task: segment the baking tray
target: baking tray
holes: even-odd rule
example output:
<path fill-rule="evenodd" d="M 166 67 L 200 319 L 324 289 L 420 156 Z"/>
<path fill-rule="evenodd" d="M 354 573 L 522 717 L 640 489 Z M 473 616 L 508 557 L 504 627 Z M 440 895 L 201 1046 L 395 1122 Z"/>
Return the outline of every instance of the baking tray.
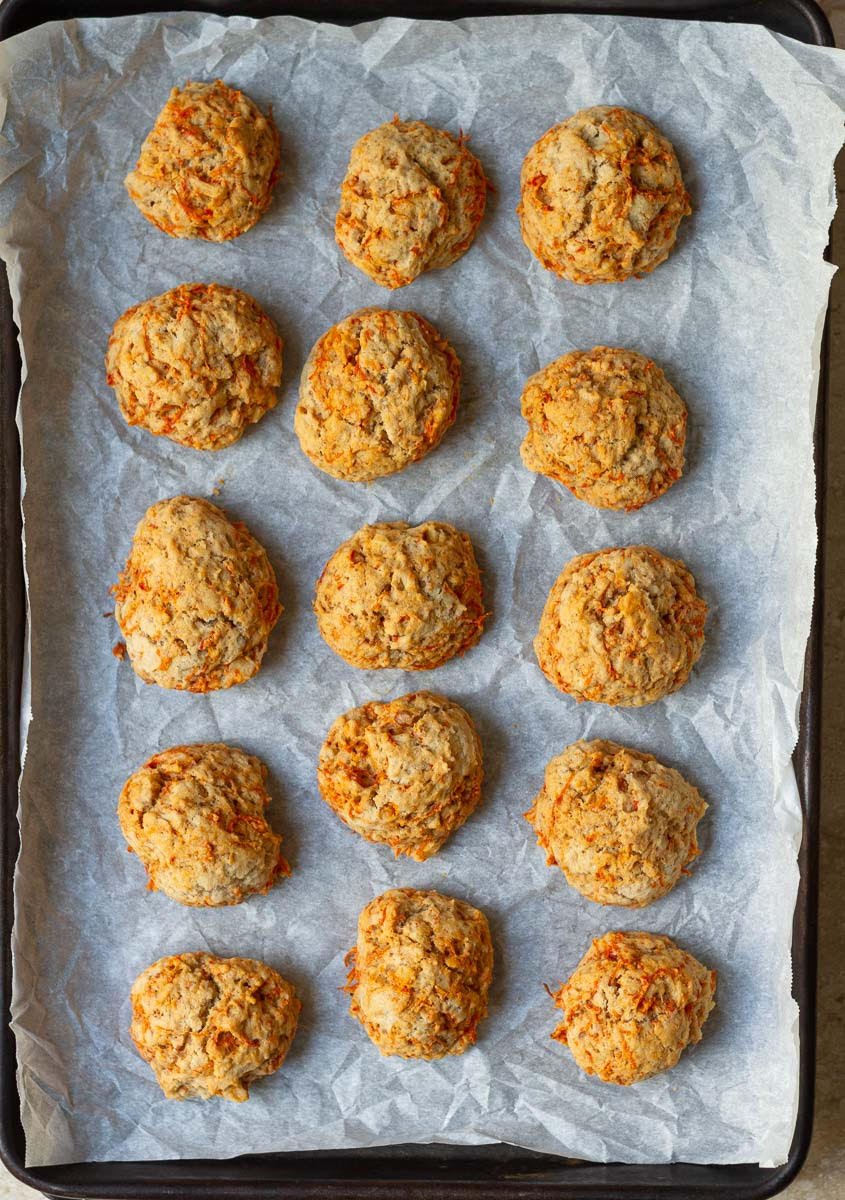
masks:
<path fill-rule="evenodd" d="M 226 1200 L 237 1197 L 282 1200 L 435 1200 L 462 1200 L 496 1194 L 497 1200 L 758 1200 L 779 1193 L 798 1173 L 810 1148 L 815 1068 L 820 746 L 827 405 L 829 341 L 827 323 L 822 341 L 818 399 L 814 435 L 819 545 L 815 575 L 815 595 L 800 713 L 800 737 L 793 757 L 805 824 L 799 856 L 800 878 L 793 928 L 793 994 L 799 1006 L 800 1061 L 798 1118 L 788 1161 L 778 1168 L 738 1165 L 596 1163 L 541 1154 L 502 1144 L 485 1146 L 401 1145 L 351 1151 L 245 1156 L 233 1159 L 84 1163 L 27 1169 L 16 1079 L 15 1042 L 9 1026 L 12 979 L 13 874 L 20 843 L 16 816 L 20 757 L 21 680 L 26 636 L 20 501 L 20 446 L 15 419 L 21 364 L 5 267 L 0 263 L 0 804 L 0 1013 L 0 1157 L 15 1177 L 48 1196 L 101 1200 Z M 834 45 L 828 19 L 813 0 L 587 0 L 552 4 L 513 0 L 294 0 L 288 4 L 264 0 L 150 0 L 5 0 L 0 6 L 0 41 L 49 20 L 123 15 L 181 9 L 261 17 L 286 12 L 309 19 L 351 23 L 393 15 L 433 19 L 548 12 L 597 13 L 755 23 L 813 45 Z"/>

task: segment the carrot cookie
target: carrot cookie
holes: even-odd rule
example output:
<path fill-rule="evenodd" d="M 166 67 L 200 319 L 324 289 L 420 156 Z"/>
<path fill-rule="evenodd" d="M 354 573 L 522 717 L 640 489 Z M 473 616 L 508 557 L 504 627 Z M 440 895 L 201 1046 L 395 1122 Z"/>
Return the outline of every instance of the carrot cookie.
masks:
<path fill-rule="evenodd" d="M 605 549 L 576 557 L 568 563 L 549 592 L 534 645 L 540 667 L 553 685 L 580 701 L 593 701 L 612 705 L 635 706 L 647 705 L 679 689 L 686 681 L 703 648 L 707 605 L 696 592 L 695 580 L 682 562 L 668 558 L 649 546 Z"/>
<path fill-rule="evenodd" d="M 172 237 L 205 239 L 220 242 L 236 237 L 252 227 L 269 206 L 279 172 L 280 138 L 271 116 L 265 116 L 247 96 L 218 80 L 214 83 L 186 82 L 184 89 L 174 88 L 144 142 L 136 168 L 126 177 L 125 185 L 131 199 L 149 221 Z"/>
<path fill-rule="evenodd" d="M 481 744 L 470 715 L 453 700 L 423 691 L 388 702 L 372 702 L 343 714 L 333 724 L 319 753 L 318 782 L 323 798 L 349 827 L 369 841 L 389 845 L 396 853 L 422 862 L 438 852 L 454 830 L 464 823 L 480 802 L 483 771 Z"/>
<path fill-rule="evenodd" d="M 106 357 L 107 380 L 116 393 L 121 411 L 129 425 L 138 425 L 193 449 L 216 450 L 238 441 L 247 427 L 275 406 L 282 372 L 282 341 L 272 321 L 249 295 L 235 289 L 213 284 L 184 284 L 129 309 L 115 322 Z"/>
<path fill-rule="evenodd" d="M 432 669 L 474 645 L 480 638 L 485 618 L 480 577 L 470 538 L 447 523 L 427 522 L 413 528 L 402 522 L 366 525 L 341 545 L 328 561 L 317 584 L 314 606 L 320 633 L 330 647 L 351 665 L 364 668 Z"/>
<path fill-rule="evenodd" d="M 473 241 L 485 209 L 487 183 L 481 164 L 466 147 L 464 140 L 419 121 L 403 122 L 397 118 L 363 135 L 354 146 L 341 188 L 341 199 L 335 227 L 337 243 L 348 259 L 382 287 L 397 288 L 410 283 L 427 269 L 448 267 L 464 254 Z"/>
<path fill-rule="evenodd" d="M 395 473 L 434 449 L 455 419 L 460 395 L 460 361 L 451 346 L 426 319 L 413 312 L 368 308 L 353 313 L 322 336 L 312 350 L 302 374 L 294 427 L 304 452 L 319 469 L 341 480 L 364 481 Z"/>
<path fill-rule="evenodd" d="M 546 851 L 548 865 L 561 868 L 569 884 L 588 898 L 599 903 L 639 908 L 669 893 L 698 852 L 696 828 L 707 807 L 697 790 L 677 771 L 660 763 L 652 756 L 608 741 L 577 741 L 548 763 L 543 786 L 526 817 L 536 831 L 538 844 Z"/>
<path fill-rule="evenodd" d="M 131 664 L 141 680 L 171 689 L 205 692 L 243 683 L 258 671 L 272 630 L 282 612 L 275 575 L 264 550 L 241 522 L 234 523 L 218 508 L 202 498 L 180 496 L 152 505 L 137 527 L 128 560 L 114 589 L 115 617 L 123 635 Z"/>
<path fill-rule="evenodd" d="M 529 469 L 558 480 L 578 498 L 603 509 L 634 510 L 664 494 L 683 472 L 687 409 L 656 363 L 633 351 L 600 346 L 588 351 L 574 351 L 559 358 L 529 378 L 521 397 L 521 410 L 529 429 L 521 448 L 522 460 Z"/>
<path fill-rule="evenodd" d="M 120 825 L 129 848 L 138 855 L 149 876 L 149 888 L 161 890 L 172 899 L 188 906 L 214 906 L 238 904 L 251 894 L 266 893 L 278 879 L 291 871 L 280 851 L 282 839 L 268 824 L 264 813 L 271 800 L 266 790 L 267 767 L 257 758 L 225 744 L 181 745 L 158 753 L 128 779 L 121 792 L 118 807 Z"/>
<path fill-rule="evenodd" d="M 209 953 L 188 953 L 159 959 L 138 976 L 131 990 L 132 1018 L 130 1034 L 141 1056 L 151 1065 L 166 1099 L 208 1099 L 218 1097 L 237 1102 L 248 1100 L 250 1084 L 276 1071 L 283 1063 L 295 1034 L 301 1006 L 292 985 L 264 962 L 242 958 L 223 959 Z"/>
<path fill-rule="evenodd" d="M 713 1008 L 717 975 L 665 936 L 641 932 L 611 932 L 595 939 L 569 979 L 553 997 L 564 1018 L 551 1036 L 569 1048 L 580 1069 L 609 1083 L 631 1085 L 676 1065 L 685 1047 L 700 1042 L 704 1023 Z"/>
<path fill-rule="evenodd" d="M 617 282 L 650 272 L 667 258 L 674 244 L 681 220 L 692 211 L 673 146 L 646 117 L 624 108 L 601 106 L 582 110 L 546 132 L 529 150 L 521 171 L 521 201 L 517 210 L 525 243 L 546 268 L 575 283 Z"/>
<path fill-rule="evenodd" d="M 351 964 L 346 990 L 351 994 L 350 1011 L 383 1055 L 428 1059 L 460 1054 L 475 1043 L 479 1024 L 487 1014 L 487 995 L 492 976 L 493 950 L 489 927 L 485 915 L 465 902 L 435 892 L 406 889 L 392 889 L 375 898 L 362 911 L 359 919 L 357 946 L 346 956 Z"/>

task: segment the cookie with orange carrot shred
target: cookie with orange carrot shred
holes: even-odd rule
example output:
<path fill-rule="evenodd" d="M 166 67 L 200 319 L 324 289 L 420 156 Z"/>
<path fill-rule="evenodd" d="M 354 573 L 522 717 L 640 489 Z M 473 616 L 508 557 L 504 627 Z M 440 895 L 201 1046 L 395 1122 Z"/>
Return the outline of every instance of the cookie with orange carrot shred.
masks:
<path fill-rule="evenodd" d="M 275 574 L 265 551 L 242 522 L 232 522 L 223 511 L 203 498 L 179 496 L 151 505 L 137 526 L 127 562 L 114 588 L 115 618 L 123 636 L 132 667 L 141 679 L 165 688 L 203 693 L 243 683 L 258 672 L 270 635 L 282 611 Z"/>
<path fill-rule="evenodd" d="M 529 378 L 521 396 L 521 410 L 529 428 L 520 450 L 526 467 L 562 483 L 575 497 L 599 508 L 632 511 L 662 496 L 683 473 L 688 409 L 657 364 L 635 351 L 599 346 L 587 351 L 573 351 L 560 357 Z"/>
<path fill-rule="evenodd" d="M 595 740 L 574 742 L 547 764 L 543 786 L 525 816 L 535 829 L 539 846 L 546 851 L 548 865 L 560 868 L 570 886 L 597 903 L 640 908 L 669 893 L 698 854 L 696 828 L 707 807 L 699 792 L 676 770 L 659 762 L 654 756 L 610 741 Z"/>
<path fill-rule="evenodd" d="M 279 173 L 280 137 L 271 115 L 265 115 L 249 97 L 219 80 L 211 83 L 188 81 L 183 88 L 174 88 L 143 143 L 137 165 L 127 176 L 124 184 L 131 199 L 147 219 L 170 236 L 223 242 L 238 236 L 253 227 L 270 204 Z"/>
<path fill-rule="evenodd" d="M 420 691 L 386 702 L 372 702 L 350 710 L 335 719 L 320 750 L 317 779 L 323 798 L 351 830 L 370 841 L 391 847 L 395 853 L 423 862 L 438 852 L 455 830 L 465 822 L 480 802 L 483 772 L 481 743 L 470 715 L 458 704 L 443 696 Z"/>
<path fill-rule="evenodd" d="M 463 1053 L 475 1043 L 479 1024 L 487 1014 L 487 997 L 493 970 L 493 948 L 488 922 L 482 912 L 465 902 L 439 893 L 406 888 L 387 891 L 370 902 L 359 915 L 357 944 L 346 958 L 351 967 L 346 988 L 351 997 L 350 1011 L 382 1054 L 407 1058 L 435 1059 Z"/>
<path fill-rule="evenodd" d="M 430 521 L 411 528 L 406 522 L 379 523 L 362 527 L 332 554 L 317 583 L 314 605 L 319 631 L 328 645 L 351 665 L 366 669 L 395 668 L 406 670 L 431 670 L 473 646 L 479 640 L 487 614 L 484 609 L 480 573 L 469 535 L 444 522 Z"/>
<path fill-rule="evenodd" d="M 131 989 L 132 1020 L 129 1032 L 141 1056 L 149 1063 L 167 1100 L 220 1098 L 236 1102 L 247 1101 L 252 1083 L 278 1070 L 285 1059 L 296 1032 L 301 1006 L 293 985 L 263 961 L 243 958 L 224 959 L 207 952 L 177 954 L 157 960 L 138 976 Z"/>
<path fill-rule="evenodd" d="M 426 270 L 448 267 L 464 254 L 472 243 L 484 213 L 488 183 L 479 160 L 468 150 L 465 139 L 418 121 L 404 122 L 397 117 L 363 135 L 353 147 L 342 187 L 335 227 L 336 241 L 348 260 L 383 287 L 393 289 L 407 285 Z"/>
<path fill-rule="evenodd" d="M 581 701 L 636 707 L 652 703 L 684 686 L 703 649 L 707 605 L 697 592 L 695 580 L 682 561 L 671 559 L 649 546 L 611 547 L 575 557 L 566 565 L 552 587 L 543 610 L 534 646 L 540 668 L 555 687 Z"/>
<path fill-rule="evenodd" d="M 564 1016 L 551 1036 L 569 1049 L 580 1069 L 608 1083 L 629 1086 L 675 1066 L 686 1048 L 701 1041 L 703 1027 L 714 1006 L 717 975 L 666 936 L 644 932 L 610 932 L 594 940 L 572 974 L 552 998 Z"/>
<path fill-rule="evenodd" d="M 622 107 L 595 106 L 578 112 L 546 132 L 528 151 L 521 170 L 521 199 L 517 210 L 524 242 L 546 268 L 577 284 L 618 282 L 650 272 L 667 258 L 674 246 L 681 221 L 692 210 L 673 145 L 646 116 Z"/>
<path fill-rule="evenodd" d="M 274 324 L 253 298 L 237 289 L 215 284 L 184 284 L 130 308 L 115 322 L 106 357 L 107 381 L 114 388 L 122 414 L 128 423 L 197 450 L 217 450 L 237 442 L 250 425 L 257 422 L 277 404 L 277 391 L 282 377 L 283 342 Z"/>
<path fill-rule="evenodd" d="M 224 743 L 181 745 L 158 752 L 130 776 L 121 791 L 117 814 L 128 848 L 137 854 L 149 877 L 149 887 L 186 906 L 207 907 L 238 904 L 251 895 L 265 893 L 291 870 L 281 852 L 281 837 L 268 824 L 265 813 L 271 799 L 266 789 L 267 767 L 256 757 Z"/>
<path fill-rule="evenodd" d="M 317 468 L 336 478 L 353 481 L 367 481 L 397 472 L 434 450 L 455 419 L 460 395 L 460 362 L 453 348 L 431 323 L 415 312 L 368 308 L 353 313 L 327 331 L 314 345 L 302 373 L 294 427 L 303 451 Z"/>

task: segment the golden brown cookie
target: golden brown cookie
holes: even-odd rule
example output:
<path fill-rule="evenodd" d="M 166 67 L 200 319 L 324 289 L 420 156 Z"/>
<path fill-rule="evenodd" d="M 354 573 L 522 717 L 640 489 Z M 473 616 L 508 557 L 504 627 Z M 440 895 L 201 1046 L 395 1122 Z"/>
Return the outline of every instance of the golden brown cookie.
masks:
<path fill-rule="evenodd" d="M 250 1085 L 257 1079 L 275 1072 L 283 1063 L 294 1036 L 301 1007 L 292 985 L 264 962 L 243 958 L 221 958 L 209 953 L 188 953 L 159 959 L 138 976 L 131 990 L 132 1016 L 130 1034 L 141 1056 L 151 1065 L 166 1099 L 207 1099 L 218 1097 L 233 1101 L 248 1100 Z"/>
<path fill-rule="evenodd" d="M 114 389 L 125 421 L 195 449 L 216 450 L 238 441 L 249 424 L 254 423 L 275 406 L 282 372 L 282 340 L 269 317 L 250 296 L 238 290 L 215 284 L 185 284 L 128 309 L 115 323 L 106 354 L 107 381 Z"/>
<path fill-rule="evenodd" d="M 401 521 L 364 526 L 336 550 L 326 565 L 317 584 L 314 606 L 320 633 L 331 648 L 353 666 L 364 668 L 432 669 L 474 645 L 480 638 L 486 616 L 483 604 L 480 575 L 469 536 L 442 522 L 427 522 L 413 528 Z"/>
<path fill-rule="evenodd" d="M 125 185 L 131 199 L 149 221 L 174 238 L 200 238 L 218 242 L 231 239 L 251 228 L 269 206 L 279 173 L 280 138 L 271 116 L 265 116 L 247 96 L 218 80 L 213 83 L 187 82 L 183 89 L 174 88 L 144 142 L 136 168 L 126 177 Z"/>
<path fill-rule="evenodd" d="M 451 834 L 468 818 L 480 801 L 483 772 L 481 744 L 470 715 L 456 703 L 440 695 L 420 691 L 389 702 L 374 702 L 352 709 L 335 720 L 324 742 L 319 756 L 318 781 L 322 797 L 351 829 L 370 841 L 390 846 L 396 853 L 422 862 L 438 852 Z"/>
<path fill-rule="evenodd" d="M 521 170 L 521 201 L 518 207 L 523 240 L 544 266 L 574 283 L 618 282 L 651 271 L 667 258 L 675 242 L 680 221 L 692 211 L 673 146 L 645 116 L 624 108 L 600 106 L 582 110 L 547 131 L 529 150 Z"/>
<path fill-rule="evenodd" d="M 534 645 L 539 665 L 552 684 L 577 699 L 624 706 L 643 706 L 674 692 L 685 683 L 703 648 L 707 605 L 697 592 L 694 578 L 681 561 L 670 559 L 647 545 L 605 549 L 575 557 L 566 566 L 549 592 Z"/>
<path fill-rule="evenodd" d="M 275 575 L 263 548 L 240 521 L 233 523 L 218 507 L 198 497 L 180 496 L 152 505 L 136 528 L 130 555 L 114 589 L 116 615 L 134 671 L 146 682 L 172 689 L 205 692 L 243 683 L 258 671 L 272 630 L 282 612 Z"/>
<path fill-rule="evenodd" d="M 547 865 L 560 867 L 570 885 L 597 903 L 639 908 L 669 893 L 698 852 L 696 828 L 707 807 L 699 792 L 675 770 L 660 763 L 653 756 L 609 741 L 577 741 L 548 763 L 543 786 L 525 816 L 536 831 L 538 844 L 547 852 Z"/>
<path fill-rule="evenodd" d="M 462 256 L 472 243 L 485 209 L 487 183 L 481 164 L 467 148 L 462 134 L 458 139 L 421 121 L 403 122 L 397 118 L 363 135 L 354 145 L 341 190 L 341 199 L 335 226 L 337 243 L 348 259 L 381 286 L 395 288 L 407 285 L 426 270 L 449 266 Z"/>
<path fill-rule="evenodd" d="M 486 916 L 470 905 L 434 891 L 391 889 L 371 901 L 360 913 L 357 945 L 346 958 L 351 965 L 346 989 L 351 995 L 350 1011 L 383 1055 L 428 1059 L 460 1054 L 475 1043 L 479 1024 L 487 1014 L 487 994 L 492 977 L 493 947 Z"/>
<path fill-rule="evenodd" d="M 597 938 L 553 999 L 565 1015 L 551 1037 L 567 1046 L 582 1070 L 612 1084 L 631 1085 L 676 1065 L 684 1049 L 701 1041 L 703 1026 L 714 1005 L 717 975 L 665 936 L 641 932 L 611 932 Z"/>
<path fill-rule="evenodd" d="M 278 879 L 291 871 L 280 850 L 282 839 L 268 824 L 264 813 L 271 800 L 266 790 L 267 767 L 257 758 L 225 744 L 198 744 L 172 747 L 157 754 L 129 777 L 121 792 L 118 807 L 120 825 L 129 848 L 138 855 L 149 876 L 149 888 L 161 890 L 173 900 L 189 906 L 213 906 L 238 904 L 251 894 L 266 893 Z"/>
<path fill-rule="evenodd" d="M 687 408 L 656 363 L 633 351 L 600 346 L 588 351 L 575 351 L 562 356 L 528 379 L 521 398 L 521 410 L 529 428 L 520 450 L 526 467 L 559 481 L 579 499 L 601 508 L 632 511 L 664 494 L 683 472 Z"/>
<path fill-rule="evenodd" d="M 327 331 L 314 346 L 303 370 L 294 427 L 303 450 L 316 467 L 339 479 L 366 481 L 397 472 L 435 448 L 455 419 L 460 395 L 460 361 L 451 346 L 430 323 L 416 313 L 373 308 L 360 309 Z"/>

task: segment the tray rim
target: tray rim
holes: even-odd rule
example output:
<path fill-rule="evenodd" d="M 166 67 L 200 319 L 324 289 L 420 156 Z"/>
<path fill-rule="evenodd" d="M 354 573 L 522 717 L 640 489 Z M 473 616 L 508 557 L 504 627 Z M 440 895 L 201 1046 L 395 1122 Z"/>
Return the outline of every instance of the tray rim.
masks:
<path fill-rule="evenodd" d="M 799 1004 L 799 1105 L 788 1161 L 773 1169 L 750 1164 L 657 1164 L 595 1163 L 513 1149 L 513 1157 L 546 1165 L 532 1176 L 512 1166 L 490 1172 L 485 1147 L 434 1147 L 447 1161 L 438 1161 L 428 1146 L 396 1145 L 372 1153 L 364 1150 L 280 1154 L 218 1159 L 63 1164 L 29 1169 L 24 1164 L 14 1038 L 10 1026 L 14 870 L 20 843 L 17 821 L 21 687 L 26 615 L 20 496 L 21 451 L 15 419 L 21 364 L 5 265 L 0 263 L 0 684 L 0 998 L 0 1159 L 15 1178 L 48 1196 L 98 1200 L 159 1200 L 164 1197 L 274 1197 L 301 1200 L 348 1197 L 353 1186 L 361 1200 L 394 1200 L 401 1189 L 410 1200 L 478 1198 L 495 1186 L 501 1200 L 633 1200 L 654 1200 L 655 1196 L 709 1200 L 730 1195 L 731 1200 L 764 1200 L 782 1191 L 800 1172 L 810 1148 L 813 1118 L 815 1068 L 820 755 L 824 557 L 827 479 L 826 460 L 829 348 L 829 312 L 821 341 L 814 442 L 817 538 L 814 603 L 806 651 L 799 738 L 793 757 L 804 818 L 792 943 L 793 993 Z M 357 0 L 316 0 L 325 20 L 358 21 L 388 15 L 415 15 L 447 20 L 467 16 L 546 11 L 706 20 L 747 20 L 766 25 L 765 14 L 773 3 L 806 23 L 809 44 L 834 45 L 830 24 L 815 0 L 564 0 L 558 4 L 521 0 L 366 0 L 367 14 Z M 46 0 L 53 13 L 27 23 L 27 11 L 45 9 L 44 0 L 1 0 L 0 40 L 44 21 L 94 15 L 106 4 L 109 17 L 139 12 L 199 11 L 257 16 L 265 0 L 97 0 Z M 274 1175 L 285 1160 L 291 1165 L 338 1162 L 338 1170 L 310 1178 Z M 393 1161 L 395 1170 L 378 1178 L 346 1168 Z M 476 1166 L 477 1177 L 456 1179 L 448 1172 L 462 1161 Z M 294 0 L 274 7 L 304 15 L 315 0 Z M 266 1175 L 253 1170 L 255 1163 L 266 1164 Z"/>

